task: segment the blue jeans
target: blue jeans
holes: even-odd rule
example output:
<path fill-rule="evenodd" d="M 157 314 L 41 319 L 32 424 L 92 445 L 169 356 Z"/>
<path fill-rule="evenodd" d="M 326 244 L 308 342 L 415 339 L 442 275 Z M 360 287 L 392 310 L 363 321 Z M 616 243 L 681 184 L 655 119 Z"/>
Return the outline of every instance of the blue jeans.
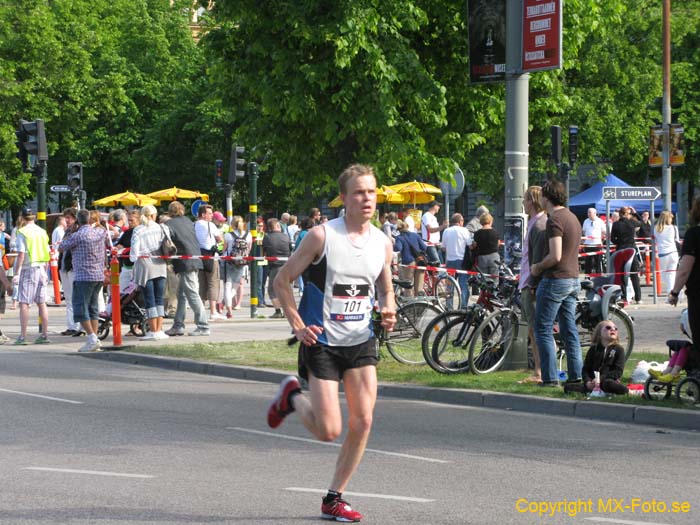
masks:
<path fill-rule="evenodd" d="M 558 380 L 556 350 L 553 334 L 554 320 L 558 320 L 560 333 L 566 348 L 567 367 L 569 380 L 581 380 L 582 357 L 577 327 L 575 321 L 576 302 L 579 289 L 579 282 L 577 278 L 563 279 L 543 278 L 538 285 L 536 295 L 536 306 L 535 337 L 540 357 L 543 382 L 553 382 Z"/>
<path fill-rule="evenodd" d="M 72 293 L 73 319 L 75 323 L 81 323 L 86 321 L 99 319 L 98 296 L 102 292 L 103 282 L 101 281 L 94 282 L 90 281 L 74 281 Z"/>
<path fill-rule="evenodd" d="M 457 280 L 460 287 L 461 293 L 461 298 L 462 308 L 465 308 L 467 306 L 469 297 L 468 276 L 466 273 L 459 273 L 454 276 Z M 452 269 L 462 270 L 463 260 L 459 259 L 460 260 L 449 260 L 445 263 L 447 268 Z M 452 307 L 452 304 L 448 305 Z"/>
<path fill-rule="evenodd" d="M 427 246 L 426 252 L 426 256 L 428 260 L 429 264 L 437 263 L 442 264 L 443 261 L 440 253 L 436 246 Z"/>
<path fill-rule="evenodd" d="M 166 281 L 166 277 L 157 277 L 146 282 L 146 286 L 142 289 L 143 293 L 144 301 L 147 312 L 147 318 L 151 319 L 164 316 L 164 296 Z"/>

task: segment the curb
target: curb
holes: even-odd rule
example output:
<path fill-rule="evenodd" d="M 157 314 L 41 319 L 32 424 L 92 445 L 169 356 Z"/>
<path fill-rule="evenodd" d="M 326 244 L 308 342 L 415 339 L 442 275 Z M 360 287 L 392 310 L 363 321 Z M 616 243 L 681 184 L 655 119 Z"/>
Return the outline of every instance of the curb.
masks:
<path fill-rule="evenodd" d="M 700 411 L 587 401 L 537 397 L 529 395 L 469 390 L 380 383 L 378 387 L 378 396 L 435 402 L 455 405 L 502 409 L 521 412 L 647 425 L 686 430 L 700 431 Z M 255 381 L 277 383 L 287 376 L 289 372 L 241 366 L 202 362 L 184 358 L 166 357 L 144 354 L 107 351 L 105 352 L 79 353 L 78 356 L 157 368 Z"/>

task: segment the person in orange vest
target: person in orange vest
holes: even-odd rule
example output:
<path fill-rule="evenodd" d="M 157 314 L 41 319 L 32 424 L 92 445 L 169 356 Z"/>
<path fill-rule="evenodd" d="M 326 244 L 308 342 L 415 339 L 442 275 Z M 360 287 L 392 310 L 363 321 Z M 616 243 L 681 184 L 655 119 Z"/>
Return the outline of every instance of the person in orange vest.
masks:
<path fill-rule="evenodd" d="M 23 227 L 18 230 L 16 245 L 17 256 L 15 264 L 14 280 L 16 280 L 18 288 L 18 301 L 20 305 L 20 335 L 14 343 L 16 345 L 27 345 L 26 336 L 29 317 L 29 304 L 37 304 L 41 323 L 41 334 L 33 343 L 38 344 L 47 344 L 51 342 L 48 338 L 48 310 L 46 304 L 46 291 L 48 283 L 47 267 L 50 257 L 49 239 L 46 231 L 34 223 L 35 215 L 31 208 L 22 209 L 21 215 L 25 222 Z"/>

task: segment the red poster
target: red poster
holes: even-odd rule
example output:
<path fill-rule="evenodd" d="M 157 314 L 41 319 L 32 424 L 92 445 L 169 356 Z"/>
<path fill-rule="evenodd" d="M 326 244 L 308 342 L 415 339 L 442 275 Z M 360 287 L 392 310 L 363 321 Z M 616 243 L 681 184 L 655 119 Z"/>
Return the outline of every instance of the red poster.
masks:
<path fill-rule="evenodd" d="M 562 17 L 561 0 L 524 0 L 523 27 L 523 47 L 522 68 L 523 72 L 561 68 L 562 46 Z"/>

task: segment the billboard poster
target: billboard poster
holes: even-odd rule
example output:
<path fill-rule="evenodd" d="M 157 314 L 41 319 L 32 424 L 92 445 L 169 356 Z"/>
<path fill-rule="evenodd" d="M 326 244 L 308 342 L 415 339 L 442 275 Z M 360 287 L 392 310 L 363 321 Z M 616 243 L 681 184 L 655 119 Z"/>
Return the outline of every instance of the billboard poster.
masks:
<path fill-rule="evenodd" d="M 671 166 L 683 166 L 685 163 L 684 138 L 684 130 L 682 124 L 671 124 L 669 130 L 669 141 L 670 163 Z"/>
<path fill-rule="evenodd" d="M 685 162 L 684 129 L 682 124 L 669 124 L 668 142 L 669 152 L 669 166 L 683 166 Z M 663 149 L 665 137 L 663 126 L 658 125 L 650 127 L 648 165 L 650 167 L 664 167 Z"/>
<path fill-rule="evenodd" d="M 664 135 L 662 126 L 650 126 L 648 165 L 650 167 L 663 167 L 663 141 Z"/>
<path fill-rule="evenodd" d="M 506 5 L 505 0 L 468 0 L 469 54 L 470 82 L 478 83 L 505 81 L 506 61 Z"/>
<path fill-rule="evenodd" d="M 562 15 L 561 0 L 524 0 L 523 27 L 523 45 L 522 68 L 523 72 L 529 72 L 541 70 L 557 69 L 561 67 L 562 53 Z"/>
<path fill-rule="evenodd" d="M 520 271 L 523 245 L 527 224 L 527 215 L 514 214 L 512 215 L 507 215 L 504 219 L 503 237 L 504 245 L 504 261 L 517 275 Z"/>

